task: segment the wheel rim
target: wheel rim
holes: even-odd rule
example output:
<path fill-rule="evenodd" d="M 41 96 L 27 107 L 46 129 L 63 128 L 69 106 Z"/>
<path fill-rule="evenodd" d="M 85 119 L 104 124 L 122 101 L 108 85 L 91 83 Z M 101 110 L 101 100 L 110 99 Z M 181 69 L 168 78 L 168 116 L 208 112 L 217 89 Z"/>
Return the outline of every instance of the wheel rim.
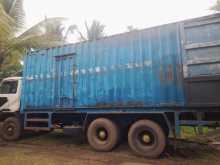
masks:
<path fill-rule="evenodd" d="M 108 133 L 106 129 L 104 128 L 98 128 L 96 132 L 96 136 L 98 140 L 103 141 L 101 142 L 107 141 L 108 137 Z"/>
<path fill-rule="evenodd" d="M 144 130 L 145 131 L 140 131 L 138 134 L 138 139 L 139 143 L 140 143 L 145 146 L 150 146 L 155 143 L 155 138 L 152 132 Z"/>
<path fill-rule="evenodd" d="M 16 129 L 16 125 L 13 123 L 9 123 L 5 128 L 5 134 L 9 136 L 15 135 L 14 134 Z"/>

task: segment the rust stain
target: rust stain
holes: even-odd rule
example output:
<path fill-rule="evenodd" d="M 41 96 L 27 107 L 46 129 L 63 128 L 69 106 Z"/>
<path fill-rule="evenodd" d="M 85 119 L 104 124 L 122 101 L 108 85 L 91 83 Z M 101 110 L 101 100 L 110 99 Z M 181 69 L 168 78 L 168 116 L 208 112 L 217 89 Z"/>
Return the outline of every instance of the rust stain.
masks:
<path fill-rule="evenodd" d="M 163 68 L 162 67 L 161 65 L 160 70 L 160 74 L 159 72 L 160 80 L 161 82 L 165 81 L 164 72 Z"/>
<path fill-rule="evenodd" d="M 168 67 L 168 71 L 166 75 L 166 80 L 169 81 L 173 81 L 174 80 L 173 69 L 172 65 L 170 64 Z"/>
<path fill-rule="evenodd" d="M 168 65 L 168 67 L 164 69 L 161 65 L 160 70 L 159 77 L 160 75 L 160 81 L 164 83 L 167 82 L 174 81 L 174 78 L 173 67 L 170 63 L 170 65 Z"/>

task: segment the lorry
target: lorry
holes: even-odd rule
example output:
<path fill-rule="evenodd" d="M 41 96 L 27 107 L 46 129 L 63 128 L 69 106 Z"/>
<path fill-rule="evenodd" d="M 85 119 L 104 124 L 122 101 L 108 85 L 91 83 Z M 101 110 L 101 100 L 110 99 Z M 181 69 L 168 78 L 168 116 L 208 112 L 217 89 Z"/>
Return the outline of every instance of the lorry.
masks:
<path fill-rule="evenodd" d="M 24 58 L 23 76 L 3 79 L 0 88 L 0 119 L 2 123 L 2 138 L 9 141 L 18 140 L 24 131 L 51 131 L 58 128 L 68 132 L 77 130 L 83 132 L 91 147 L 97 151 L 112 151 L 126 136 L 130 148 L 139 156 L 154 158 L 162 154 L 167 144 L 167 139 L 170 135 L 176 138 L 180 136 L 181 126 L 209 126 L 218 127 L 220 123 L 220 13 L 202 17 L 116 35 L 93 41 L 87 41 L 83 42 L 27 52 Z"/>

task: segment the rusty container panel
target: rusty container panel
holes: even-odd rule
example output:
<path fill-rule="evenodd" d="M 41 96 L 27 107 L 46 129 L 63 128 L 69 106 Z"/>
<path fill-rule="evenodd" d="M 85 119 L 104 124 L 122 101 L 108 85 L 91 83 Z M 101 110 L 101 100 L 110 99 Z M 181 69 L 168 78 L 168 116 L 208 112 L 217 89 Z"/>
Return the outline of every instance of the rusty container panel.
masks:
<path fill-rule="evenodd" d="M 181 31 L 182 33 L 181 37 L 183 41 L 183 61 L 184 79 L 186 91 L 187 104 L 191 105 L 200 106 L 219 106 L 220 104 L 220 57 L 220 14 L 213 15 L 204 17 L 183 22 Z"/>
<path fill-rule="evenodd" d="M 23 109 L 28 108 L 47 108 L 62 107 L 66 108 L 83 107 L 95 107 L 118 106 L 126 107 L 131 106 L 141 107 L 146 106 L 177 106 L 184 105 L 181 54 L 180 32 L 179 24 L 175 23 L 152 28 L 113 36 L 94 41 L 85 42 L 53 48 L 32 52 L 28 54 L 25 58 L 22 100 L 22 105 Z"/>

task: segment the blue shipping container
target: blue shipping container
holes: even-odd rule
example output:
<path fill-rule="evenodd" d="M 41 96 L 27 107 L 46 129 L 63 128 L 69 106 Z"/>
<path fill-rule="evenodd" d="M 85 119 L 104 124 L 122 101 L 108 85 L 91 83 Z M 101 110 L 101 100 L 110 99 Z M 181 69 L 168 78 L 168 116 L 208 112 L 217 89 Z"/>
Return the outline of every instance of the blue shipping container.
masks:
<path fill-rule="evenodd" d="M 187 102 L 184 90 L 184 79 L 195 76 L 208 75 L 213 74 L 211 68 L 215 70 L 214 75 L 220 74 L 220 68 L 219 55 L 220 49 L 219 45 L 220 37 L 219 33 L 220 25 L 220 14 L 214 15 L 192 20 L 179 22 L 127 33 L 116 35 L 93 41 L 84 42 L 30 52 L 25 56 L 25 62 L 23 76 L 22 109 L 31 108 L 52 108 L 97 107 L 114 107 L 112 106 L 127 107 L 133 106 L 140 107 L 180 106 L 186 106 Z"/>

